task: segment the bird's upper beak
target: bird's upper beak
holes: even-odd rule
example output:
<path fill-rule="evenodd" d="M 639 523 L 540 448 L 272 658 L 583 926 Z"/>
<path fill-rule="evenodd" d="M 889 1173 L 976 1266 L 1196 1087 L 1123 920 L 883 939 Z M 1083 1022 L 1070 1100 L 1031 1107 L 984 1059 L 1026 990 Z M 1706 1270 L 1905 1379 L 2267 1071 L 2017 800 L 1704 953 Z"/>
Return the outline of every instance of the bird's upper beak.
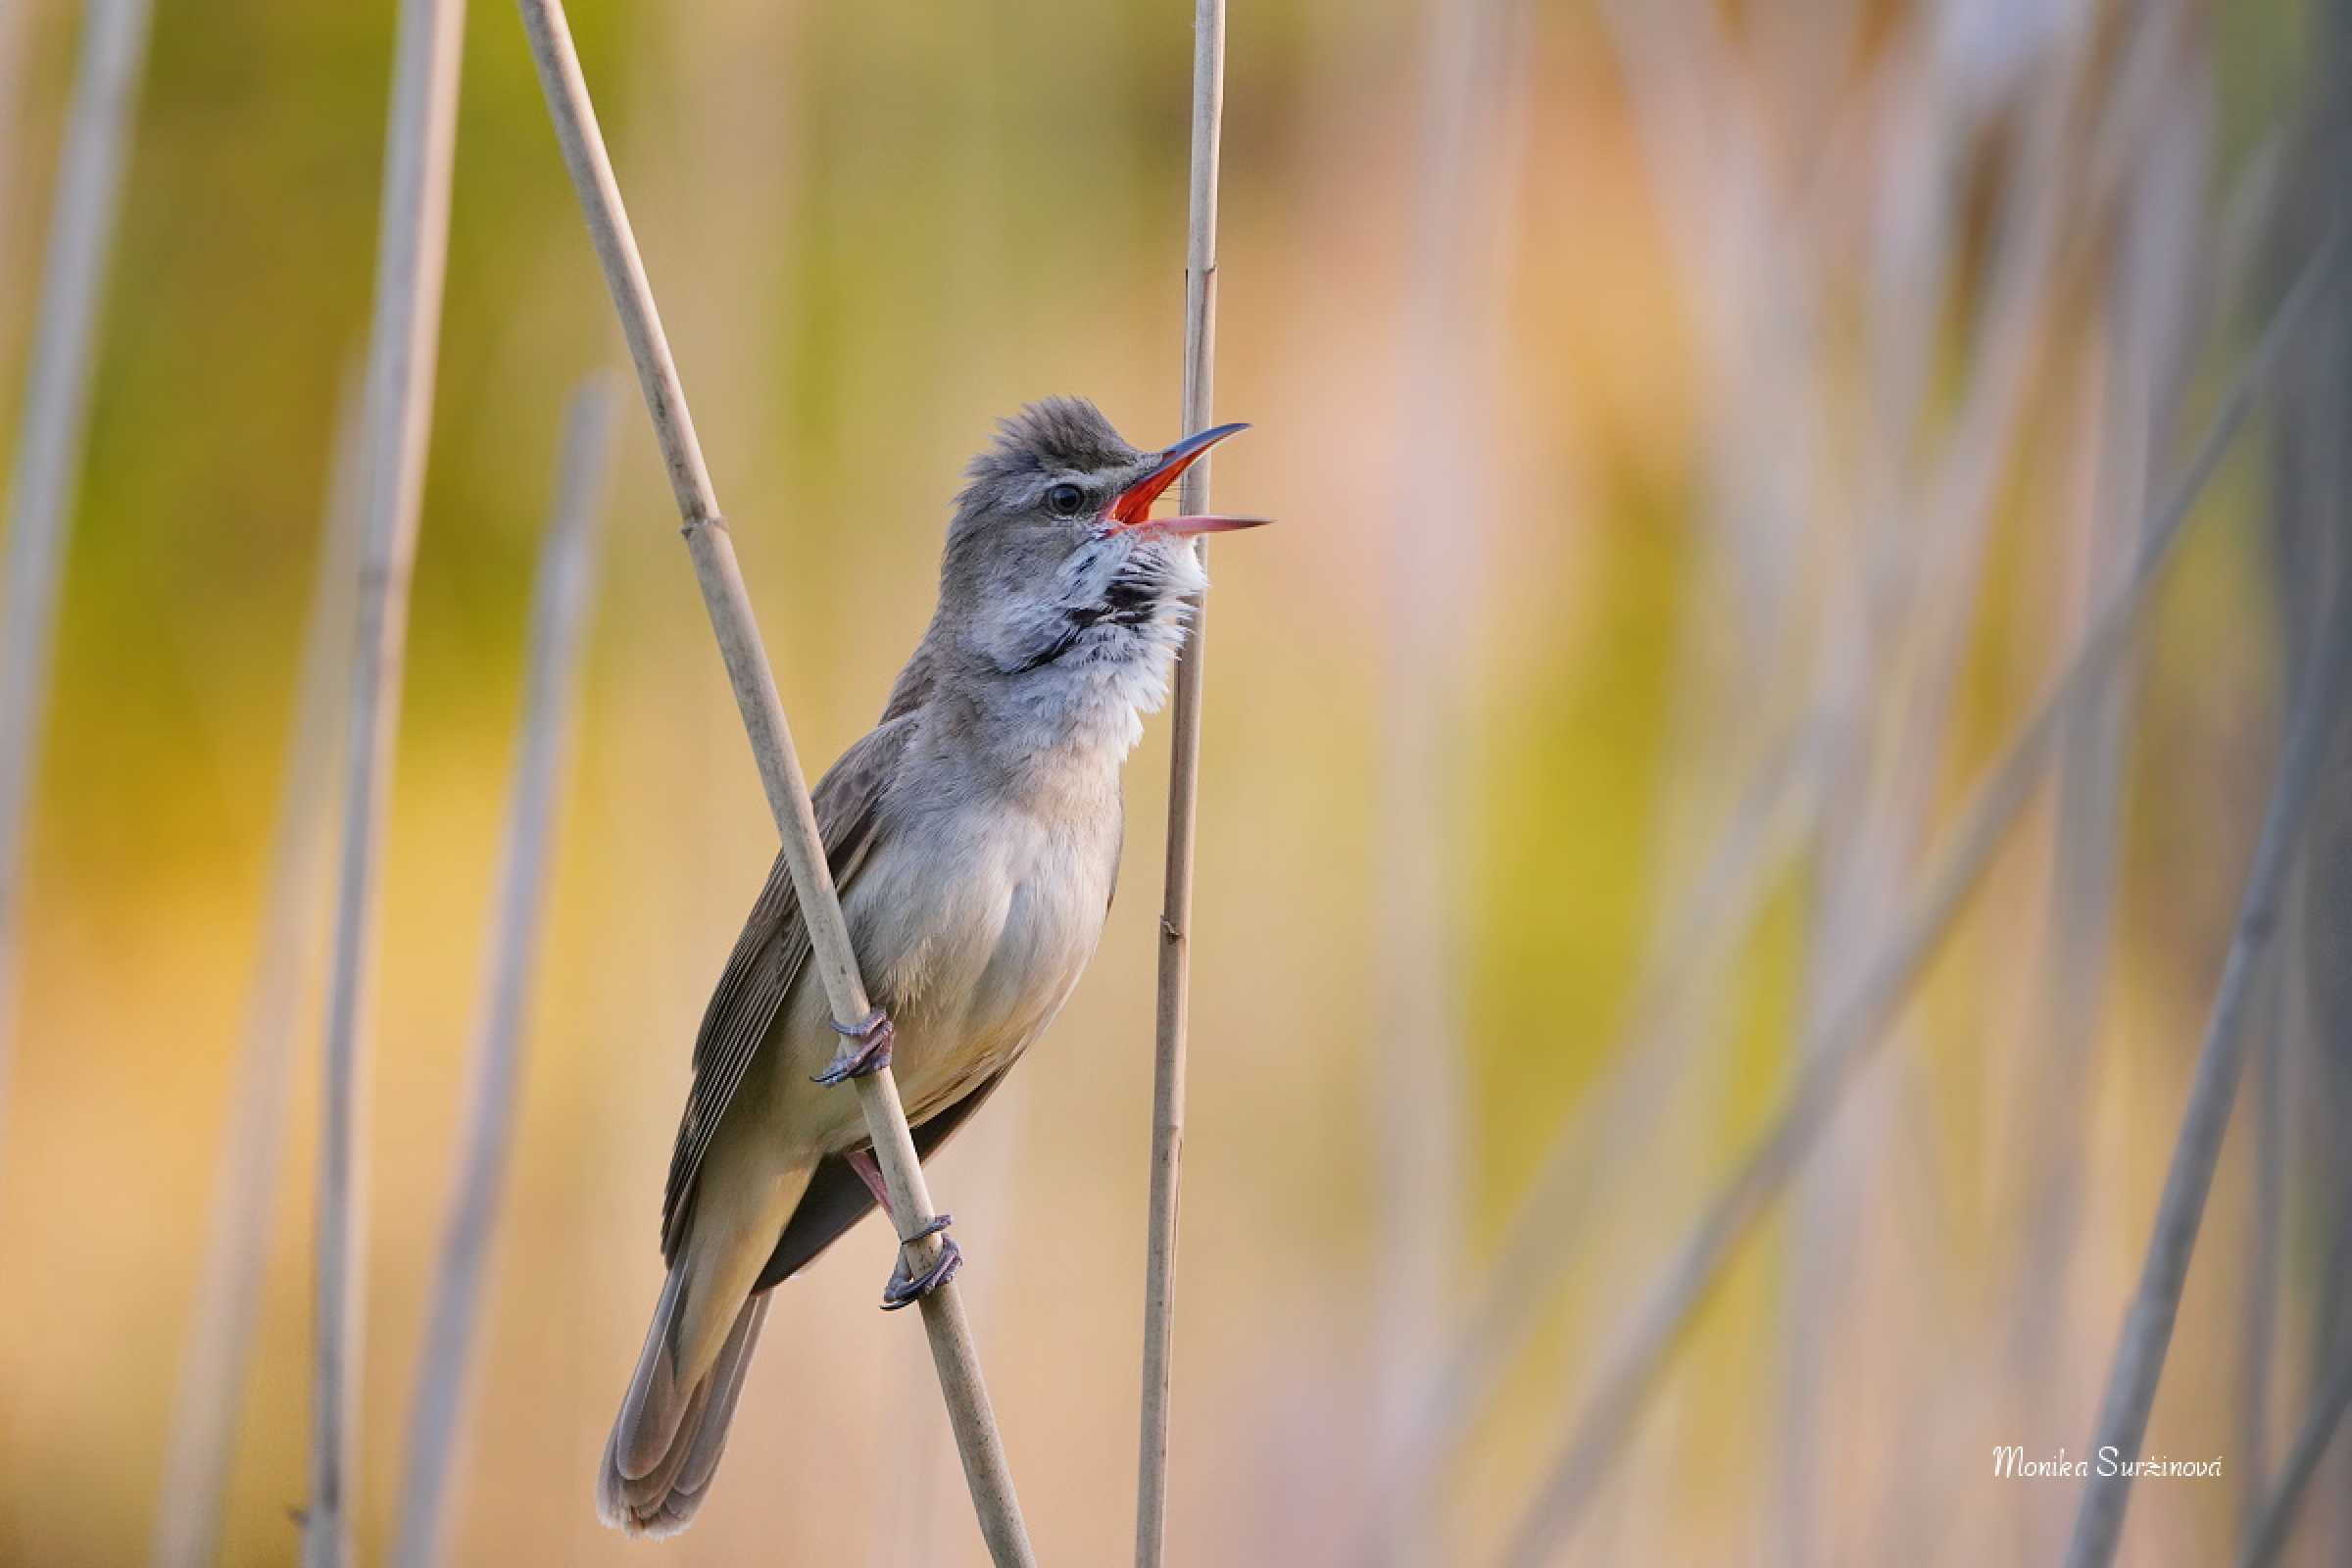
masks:
<path fill-rule="evenodd" d="M 1115 498 L 1104 515 L 1103 529 L 1162 537 L 1182 537 L 1260 526 L 1272 520 L 1264 517 L 1207 514 L 1151 518 L 1149 510 L 1179 476 L 1215 444 L 1249 427 L 1244 423 L 1227 423 L 1183 438 L 1160 454 L 1153 466 Z"/>

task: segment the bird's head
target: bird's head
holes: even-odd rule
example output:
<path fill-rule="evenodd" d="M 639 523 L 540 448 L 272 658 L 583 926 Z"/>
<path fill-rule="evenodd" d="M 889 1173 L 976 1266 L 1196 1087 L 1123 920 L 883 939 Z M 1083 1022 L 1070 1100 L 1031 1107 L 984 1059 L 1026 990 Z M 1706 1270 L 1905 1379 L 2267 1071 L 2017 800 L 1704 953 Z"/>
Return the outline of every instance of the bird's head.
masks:
<path fill-rule="evenodd" d="M 1143 453 L 1126 442 L 1090 402 L 1060 397 L 1032 405 L 1003 424 L 996 444 L 972 463 L 950 528 L 942 574 L 942 615 L 956 625 L 963 654 L 1007 678 L 1044 670 L 1117 674 L 1131 667 L 1160 681 L 1182 633 L 1183 603 L 1206 584 L 1192 537 L 1254 526 L 1266 519 L 1224 515 L 1151 516 L 1152 505 L 1211 446 L 1246 427 L 1231 423 L 1193 434 L 1162 450 Z"/>

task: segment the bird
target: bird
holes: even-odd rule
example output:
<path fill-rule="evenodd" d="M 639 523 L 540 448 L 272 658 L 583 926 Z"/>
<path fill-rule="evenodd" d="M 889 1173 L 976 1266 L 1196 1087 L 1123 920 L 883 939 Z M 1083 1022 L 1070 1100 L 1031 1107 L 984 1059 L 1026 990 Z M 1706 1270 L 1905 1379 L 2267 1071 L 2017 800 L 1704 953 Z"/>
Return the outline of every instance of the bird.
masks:
<path fill-rule="evenodd" d="M 1148 714 L 1161 706 L 1205 577 L 1194 537 L 1258 525 L 1266 519 L 1219 514 L 1152 517 L 1152 506 L 1203 453 L 1247 426 L 1221 423 L 1153 453 L 1133 448 L 1091 401 L 1060 396 L 1025 406 L 969 466 L 945 536 L 936 611 L 873 729 L 843 753 L 811 794 L 821 839 L 875 1013 L 854 1032 L 837 1029 L 810 964 L 810 941 L 782 856 L 772 865 L 704 1013 L 664 1196 L 661 1243 L 667 1273 L 602 1460 L 595 1496 L 602 1521 L 636 1536 L 670 1536 L 690 1523 L 710 1491 L 772 1292 L 886 1199 L 851 1078 L 892 1065 L 918 1152 L 926 1156 L 978 1108 L 1064 1006 L 1098 947 L 1116 885 L 1123 828 L 1121 770 Z M 950 1237 L 921 1279 L 896 1268 L 881 1304 L 904 1307 L 952 1278 L 963 1255 Z"/>

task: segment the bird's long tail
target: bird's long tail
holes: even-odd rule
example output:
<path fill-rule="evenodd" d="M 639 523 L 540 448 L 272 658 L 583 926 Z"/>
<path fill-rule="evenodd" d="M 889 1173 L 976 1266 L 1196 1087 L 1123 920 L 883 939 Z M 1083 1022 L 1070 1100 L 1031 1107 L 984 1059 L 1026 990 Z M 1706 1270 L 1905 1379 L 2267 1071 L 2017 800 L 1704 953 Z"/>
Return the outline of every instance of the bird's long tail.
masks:
<path fill-rule="evenodd" d="M 604 1523 L 635 1535 L 665 1537 L 684 1529 L 700 1507 L 723 1451 L 729 1427 L 767 1305 L 764 1292 L 743 1299 L 713 1356 L 709 1349 L 710 1328 L 698 1333 L 696 1320 L 711 1314 L 693 1311 L 689 1298 L 710 1282 L 692 1279 L 689 1259 L 682 1255 L 665 1282 L 639 1362 L 607 1446 L 597 1487 L 597 1506 Z"/>

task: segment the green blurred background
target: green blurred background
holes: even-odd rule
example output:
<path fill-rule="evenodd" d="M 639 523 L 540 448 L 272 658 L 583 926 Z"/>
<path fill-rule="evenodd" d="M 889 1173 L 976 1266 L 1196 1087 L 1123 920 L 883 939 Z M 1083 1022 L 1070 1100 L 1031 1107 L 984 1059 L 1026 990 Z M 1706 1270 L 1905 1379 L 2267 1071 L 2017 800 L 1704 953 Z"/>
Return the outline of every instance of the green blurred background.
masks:
<path fill-rule="evenodd" d="M 2148 176 L 2182 205 L 2179 401 L 2192 429 L 2270 297 L 2230 256 L 2247 173 L 2285 161 L 2317 24 L 2288 0 L 2233 5 L 1663 6 L 1706 13 L 1722 58 L 1638 67 L 1642 23 L 1578 5 L 1499 7 L 1451 147 L 1427 104 L 1446 59 L 1446 5 L 1234 0 L 1226 135 L 1217 414 L 1255 423 L 1219 452 L 1219 502 L 1282 524 L 1215 550 L 1173 1461 L 1174 1559 L 1185 1564 L 1350 1561 L 1396 1390 L 1416 1387 L 1555 1131 L 1603 1067 L 1646 947 L 1758 769 L 1766 719 L 1797 712 L 1822 668 L 1840 585 L 1890 541 L 1900 560 L 1933 461 L 1877 490 L 1869 280 L 1878 158 L 1900 134 L 1914 47 L 1966 125 L 1929 185 L 1950 221 L 1937 238 L 1918 446 L 1940 452 L 1988 332 L 2005 200 L 2032 174 L 2081 167 L 2025 368 L 1952 538 L 1982 559 L 1982 588 L 1945 583 L 1919 522 L 1918 621 L 1950 621 L 1951 698 L 1908 805 L 1923 840 L 1891 853 L 1882 882 L 1897 906 L 1962 792 L 2071 647 L 2114 523 L 2090 452 L 2116 399 L 2123 266 L 2143 153 L 2191 121 L 2186 160 Z M 341 393 L 364 351 L 393 6 L 164 3 L 157 23 L 104 328 L 30 866 L 23 1014 L 0 1154 L 0 1562 L 132 1562 L 144 1551 L 225 1120 Z M 960 463 L 1025 399 L 1077 391 L 1150 446 L 1176 436 L 1190 6 L 580 1 L 571 18 L 802 749 L 819 766 L 876 713 L 930 610 L 932 569 Z M 657 1200 L 688 1046 L 774 839 L 675 531 L 651 436 L 628 405 L 530 1028 L 530 1065 L 464 1450 L 452 1552 L 462 1562 L 980 1561 L 918 1333 L 871 1311 L 888 1239 L 861 1229 L 772 1315 L 721 1483 L 696 1527 L 660 1547 L 603 1532 L 591 1473 L 658 1284 Z M 2050 1359 L 2014 1389 L 2005 1271 L 2050 938 L 2051 804 L 2036 806 L 1875 1075 L 1807 1223 L 1850 1230 L 1847 1259 L 1814 1306 L 1808 1561 L 2007 1561 L 2064 1522 L 2070 1494 L 1984 1480 L 1984 1450 L 2087 1436 L 2269 774 L 2278 684 L 2260 463 L 2231 465 L 2164 597 L 2118 751 L 2100 1054 L 2066 1096 L 2086 1177 L 2070 1284 L 2030 1322 Z M 622 353 L 510 7 L 471 7 L 437 400 L 380 929 L 371 1153 L 362 1544 L 383 1550 L 433 1246 L 451 1173 L 512 741 L 525 606 L 564 399 Z M 1130 768 L 1126 884 L 1102 956 L 1015 1088 L 939 1160 L 983 1349 L 1044 1561 L 1120 1560 L 1131 1521 L 1164 720 Z M 1447 1466 L 1425 1560 L 1471 1562 L 1495 1549 L 1575 1407 L 1575 1394 L 1711 1183 L 1775 1104 L 1809 991 L 1840 970 L 1817 883 L 1792 862 L 1711 978 L 1691 977 L 1705 1066 L 1580 1219 L 1566 1293 Z M 1580 1539 L 1592 1561 L 1772 1561 L 1783 1518 L 1800 1224 L 1741 1262 Z M 232 1479 L 222 1561 L 290 1562 L 302 1504 L 316 1009 L 307 1012 L 267 1303 Z M 78 7 L 10 0 L 21 95 L 0 129 L 0 424 L 14 423 Z M 2151 1446 L 2236 1453 L 2245 1150 L 2233 1144 Z M 2148 1485 L 2136 1496 L 2131 1561 L 2204 1562 L 2226 1551 L 2242 1502 L 2227 1484 Z M 1449 1182 L 1433 1298 L 1385 1306 L 1398 1237 L 1382 1170 L 1433 1158 Z M 1439 1019 L 1422 1065 L 1452 1090 L 1453 1137 L 1399 1153 L 1384 1090 L 1406 1019 Z M 2034 140 L 2037 105 L 2061 90 L 2091 120 L 2164 25 L 2152 121 Z M 1868 666 L 1856 707 L 1901 751 L 1915 650 Z M 1440 900 L 1386 925 L 1408 833 Z M 2326 1240 L 2294 1232 L 2289 1312 Z M 1438 956 L 1419 979 L 1394 962 L 1398 929 Z"/>

